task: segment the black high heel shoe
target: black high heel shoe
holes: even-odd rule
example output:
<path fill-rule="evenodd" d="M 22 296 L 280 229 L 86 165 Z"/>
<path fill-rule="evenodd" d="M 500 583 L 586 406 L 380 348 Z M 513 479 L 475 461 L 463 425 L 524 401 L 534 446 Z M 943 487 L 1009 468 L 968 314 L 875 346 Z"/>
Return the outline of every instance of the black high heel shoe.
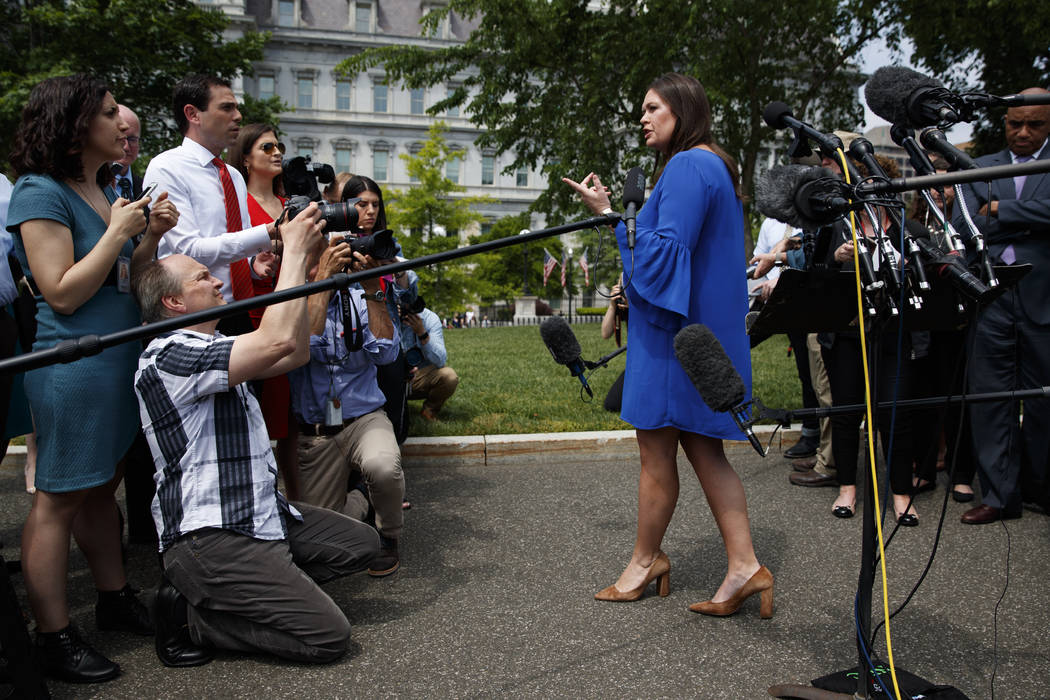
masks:
<path fill-rule="evenodd" d="M 851 506 L 842 505 L 833 507 L 832 513 L 835 517 L 844 519 L 853 518 L 855 511 L 855 504 Z"/>
<path fill-rule="evenodd" d="M 908 512 L 897 515 L 897 521 L 900 526 L 907 527 L 916 527 L 920 524 L 917 515 Z"/>

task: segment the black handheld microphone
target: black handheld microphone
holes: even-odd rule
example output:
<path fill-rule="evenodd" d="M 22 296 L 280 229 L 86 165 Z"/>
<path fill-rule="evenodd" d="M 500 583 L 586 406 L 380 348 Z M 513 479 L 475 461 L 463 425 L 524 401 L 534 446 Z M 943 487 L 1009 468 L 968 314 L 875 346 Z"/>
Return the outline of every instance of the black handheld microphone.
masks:
<path fill-rule="evenodd" d="M 776 101 L 768 104 L 763 111 L 763 118 L 767 125 L 775 129 L 790 128 L 816 142 L 822 151 L 830 155 L 843 147 L 841 140 L 833 134 L 823 134 L 810 125 L 795 118 L 787 105 L 782 102 Z"/>
<path fill-rule="evenodd" d="M 978 167 L 975 161 L 966 153 L 949 142 L 943 132 L 935 127 L 928 127 L 920 132 L 919 140 L 926 149 L 940 154 L 954 169 L 963 170 L 977 169 Z"/>
<path fill-rule="evenodd" d="M 566 320 L 560 316 L 551 316 L 543 321 L 540 325 L 540 331 L 541 337 L 556 362 L 569 368 L 572 375 L 578 378 L 589 396 L 593 398 L 593 393 L 584 374 L 585 367 L 581 355 L 581 348 L 578 341 Z"/>
<path fill-rule="evenodd" d="M 865 99 L 872 112 L 894 125 L 917 128 L 961 121 L 966 109 L 960 96 L 944 87 L 940 81 L 907 68 L 888 66 L 876 70 L 869 79 L 865 87 Z"/>
<path fill-rule="evenodd" d="M 716 412 L 729 412 L 741 432 L 745 434 L 755 450 L 764 457 L 765 451 L 752 428 L 753 421 L 749 414 L 750 402 L 745 402 L 746 388 L 740 375 L 736 370 L 721 344 L 711 330 L 702 324 L 691 324 L 680 330 L 674 338 L 674 353 L 683 369 L 709 408 Z"/>
<path fill-rule="evenodd" d="M 623 219 L 625 224 L 628 248 L 633 249 L 635 245 L 636 231 L 636 217 L 637 211 L 643 203 L 646 179 L 642 169 L 636 166 L 628 172 L 624 188 L 622 200 L 625 211 Z"/>

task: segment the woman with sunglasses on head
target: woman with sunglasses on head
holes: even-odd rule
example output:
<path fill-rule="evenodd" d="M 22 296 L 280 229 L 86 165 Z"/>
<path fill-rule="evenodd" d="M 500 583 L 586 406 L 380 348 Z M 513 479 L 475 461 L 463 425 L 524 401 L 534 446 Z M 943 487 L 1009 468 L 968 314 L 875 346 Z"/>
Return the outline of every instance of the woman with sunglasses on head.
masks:
<path fill-rule="evenodd" d="M 284 208 L 283 185 L 282 181 L 284 145 L 278 141 L 274 127 L 264 124 L 256 123 L 242 126 L 229 160 L 241 173 L 246 183 L 248 209 L 252 227 L 277 220 Z M 286 374 L 261 381 L 259 400 L 270 437 L 278 443 L 274 453 L 285 484 L 286 496 L 291 500 L 299 500 L 299 489 L 297 443 L 291 412 L 290 386 Z M 252 259 L 253 287 L 256 296 L 272 292 L 279 272 L 279 256 L 266 251 Z M 248 312 L 253 324 L 258 329 L 265 306 Z"/>
<path fill-rule="evenodd" d="M 773 576 L 756 558 L 752 542 L 745 492 L 741 480 L 724 455 L 723 440 L 744 437 L 727 413 L 716 413 L 707 406 L 674 355 L 674 340 L 678 331 L 691 324 L 704 323 L 715 335 L 748 385 L 750 381 L 750 353 L 743 320 L 747 310 L 747 292 L 738 257 L 743 248 L 744 222 L 736 163 L 713 139 L 711 108 L 702 85 L 695 79 L 670 72 L 653 81 L 642 101 L 641 130 L 647 146 L 657 151 L 657 169 L 652 194 L 637 214 L 637 236 L 633 254 L 628 248 L 624 225 L 617 226 L 616 234 L 625 268 L 624 287 L 631 309 L 621 418 L 635 426 L 641 459 L 636 538 L 630 560 L 616 581 L 594 596 L 601 601 L 632 601 L 640 599 L 650 583 L 657 580 L 661 596 L 669 595 L 670 560 L 660 547 L 680 495 L 677 455 L 680 445 L 700 482 L 728 553 L 728 571 L 712 599 L 689 606 L 691 611 L 722 617 L 735 613 L 746 598 L 759 593 L 761 617 L 773 615 Z M 609 192 L 592 171 L 578 183 L 563 177 L 595 215 L 610 209 Z"/>
<path fill-rule="evenodd" d="M 15 254 L 36 290 L 38 329 L 34 349 L 43 349 L 88 333 L 107 334 L 139 325 L 141 318 L 127 281 L 139 266 L 153 259 L 161 236 L 177 223 L 178 213 L 164 191 L 132 202 L 116 196 L 110 164 L 121 158 L 128 125 L 120 114 L 115 99 L 102 82 L 84 74 L 46 79 L 33 88 L 22 114 L 9 160 L 19 177 L 11 197 L 7 226 L 15 238 Z M 94 617 L 98 628 L 153 635 L 149 614 L 128 584 L 121 555 L 120 514 L 114 495 L 123 474 L 123 459 L 139 427 L 138 404 L 132 388 L 140 346 L 127 342 L 69 364 L 55 364 L 27 372 L 24 384 L 37 431 L 38 452 L 34 499 L 22 536 L 22 566 L 28 598 L 36 620 L 38 649 L 45 675 L 73 682 L 100 682 L 118 676 L 120 668 L 84 641 L 71 623 L 66 593 L 71 534 L 86 558 L 98 597 Z"/>

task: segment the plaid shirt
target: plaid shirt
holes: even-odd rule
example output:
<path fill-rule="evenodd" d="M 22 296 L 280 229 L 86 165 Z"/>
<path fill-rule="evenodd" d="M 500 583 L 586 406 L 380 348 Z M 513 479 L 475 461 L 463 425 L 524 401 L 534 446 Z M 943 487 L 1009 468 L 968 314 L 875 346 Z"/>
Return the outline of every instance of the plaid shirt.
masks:
<path fill-rule="evenodd" d="M 277 490 L 277 469 L 259 404 L 244 384 L 228 387 L 229 360 L 234 340 L 217 333 L 211 336 L 183 329 L 153 339 L 140 358 L 135 380 L 143 429 L 155 460 L 157 492 L 152 504 L 153 517 L 160 536 L 160 551 L 166 550 L 182 535 L 204 528 L 221 528 L 263 540 L 280 540 L 287 537 L 282 512 L 301 518 Z"/>

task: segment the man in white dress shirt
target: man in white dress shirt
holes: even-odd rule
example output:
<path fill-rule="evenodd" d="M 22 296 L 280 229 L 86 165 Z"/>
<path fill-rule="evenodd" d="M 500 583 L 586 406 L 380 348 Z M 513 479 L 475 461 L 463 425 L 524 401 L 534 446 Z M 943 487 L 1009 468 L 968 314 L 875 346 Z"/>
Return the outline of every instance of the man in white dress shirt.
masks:
<path fill-rule="evenodd" d="M 252 295 L 239 293 L 246 279 L 250 285 L 247 259 L 273 248 L 276 235 L 273 223 L 250 227 L 246 186 L 240 172 L 218 160 L 219 155 L 234 143 L 239 133 L 241 115 L 229 83 L 217 77 L 195 74 L 186 77 L 175 86 L 173 93 L 174 118 L 184 137 L 182 145 L 159 154 L 150 162 L 144 177 L 146 183 L 158 183 L 158 191 L 166 191 L 180 213 L 179 223 L 165 235 L 158 249 L 159 258 L 180 252 L 205 265 L 214 276 L 223 282 L 222 295 L 227 302 Z M 253 330 L 246 313 L 229 322 L 219 328 L 230 335 Z"/>

